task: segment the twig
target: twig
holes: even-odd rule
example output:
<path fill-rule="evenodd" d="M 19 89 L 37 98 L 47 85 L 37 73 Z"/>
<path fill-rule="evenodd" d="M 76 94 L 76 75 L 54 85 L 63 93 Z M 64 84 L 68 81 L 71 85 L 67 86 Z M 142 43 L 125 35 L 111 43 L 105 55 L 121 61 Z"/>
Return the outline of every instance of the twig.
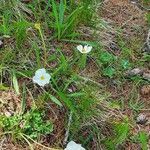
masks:
<path fill-rule="evenodd" d="M 66 145 L 69 135 L 70 126 L 72 121 L 72 114 L 73 114 L 71 110 L 69 117 L 67 129 L 65 134 L 65 138 L 63 144 Z"/>
<path fill-rule="evenodd" d="M 51 148 L 41 144 L 34 140 L 29 136 L 25 134 L 23 134 L 21 135 L 29 139 L 36 144 L 46 149 L 51 150 L 63 150 L 61 149 Z"/>
<path fill-rule="evenodd" d="M 0 150 L 2 150 L 3 144 L 5 142 L 6 138 L 3 138 L 1 142 L 0 143 Z"/>
<path fill-rule="evenodd" d="M 81 76 L 77 76 L 78 78 L 84 80 L 86 82 L 84 83 L 90 82 L 102 88 L 103 87 L 102 84 L 99 83 L 89 78 L 88 78 Z"/>
<path fill-rule="evenodd" d="M 149 29 L 146 41 L 148 47 L 150 50 L 150 31 Z"/>

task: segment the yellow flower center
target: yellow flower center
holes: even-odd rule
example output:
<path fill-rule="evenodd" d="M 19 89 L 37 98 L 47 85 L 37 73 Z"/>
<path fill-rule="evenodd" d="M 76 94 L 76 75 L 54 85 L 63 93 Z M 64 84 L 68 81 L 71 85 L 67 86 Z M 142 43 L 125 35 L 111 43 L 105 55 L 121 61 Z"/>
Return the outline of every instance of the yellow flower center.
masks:
<path fill-rule="evenodd" d="M 43 80 L 46 78 L 43 76 L 41 76 L 40 79 Z"/>
<path fill-rule="evenodd" d="M 86 52 L 86 51 L 83 47 L 82 52 Z"/>
<path fill-rule="evenodd" d="M 39 24 L 41 23 L 35 23 L 34 27 L 39 30 L 40 30 L 41 25 Z"/>

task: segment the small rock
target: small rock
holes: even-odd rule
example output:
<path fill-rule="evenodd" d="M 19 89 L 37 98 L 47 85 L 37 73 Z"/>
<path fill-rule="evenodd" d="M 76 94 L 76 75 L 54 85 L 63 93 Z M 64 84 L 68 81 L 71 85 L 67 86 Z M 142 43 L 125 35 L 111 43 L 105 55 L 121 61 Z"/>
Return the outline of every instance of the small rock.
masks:
<path fill-rule="evenodd" d="M 144 124 L 147 122 L 146 116 L 143 114 L 139 114 L 139 115 L 136 119 L 136 123 L 139 124 L 143 125 Z"/>
<path fill-rule="evenodd" d="M 74 86 L 73 84 L 69 86 L 68 91 L 71 93 L 76 92 L 77 89 L 75 85 Z"/>
<path fill-rule="evenodd" d="M 148 53 L 149 55 L 150 51 L 150 48 L 146 45 L 148 44 L 145 44 L 142 49 L 143 54 L 144 53 Z"/>
<path fill-rule="evenodd" d="M 150 80 L 150 73 L 143 73 L 143 78 L 147 80 Z"/>
<path fill-rule="evenodd" d="M 10 112 L 6 111 L 5 110 L 5 115 L 6 117 L 10 117 L 12 114 Z"/>
<path fill-rule="evenodd" d="M 138 68 L 134 68 L 134 69 L 128 71 L 127 74 L 129 76 L 141 75 L 143 73 L 143 69 Z"/>
<path fill-rule="evenodd" d="M 119 51 L 120 50 L 116 43 L 112 42 L 111 44 L 110 42 L 110 48 L 114 51 Z"/>
<path fill-rule="evenodd" d="M 0 48 L 2 48 L 4 44 L 2 40 L 0 38 Z"/>
<path fill-rule="evenodd" d="M 138 3 L 138 0 L 130 0 L 132 4 L 134 4 Z"/>
<path fill-rule="evenodd" d="M 146 97 L 144 96 L 150 96 L 150 85 L 145 85 L 141 88 L 141 92 L 142 96 Z"/>

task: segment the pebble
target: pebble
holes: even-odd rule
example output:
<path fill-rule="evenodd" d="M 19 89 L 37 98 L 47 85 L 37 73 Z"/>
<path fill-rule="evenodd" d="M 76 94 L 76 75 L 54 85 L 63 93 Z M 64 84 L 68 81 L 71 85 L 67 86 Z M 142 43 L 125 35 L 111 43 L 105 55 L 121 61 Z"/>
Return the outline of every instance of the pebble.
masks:
<path fill-rule="evenodd" d="M 146 116 L 143 114 L 139 114 L 137 118 L 136 117 L 136 121 L 137 123 L 142 125 L 146 123 L 147 121 Z"/>
<path fill-rule="evenodd" d="M 147 80 L 150 80 L 150 73 L 143 73 L 143 78 Z"/>
<path fill-rule="evenodd" d="M 143 70 L 139 68 L 135 68 L 133 69 L 128 71 L 127 74 L 130 76 L 141 75 L 143 71 Z"/>
<path fill-rule="evenodd" d="M 4 44 L 2 40 L 0 40 L 0 48 L 2 48 Z"/>

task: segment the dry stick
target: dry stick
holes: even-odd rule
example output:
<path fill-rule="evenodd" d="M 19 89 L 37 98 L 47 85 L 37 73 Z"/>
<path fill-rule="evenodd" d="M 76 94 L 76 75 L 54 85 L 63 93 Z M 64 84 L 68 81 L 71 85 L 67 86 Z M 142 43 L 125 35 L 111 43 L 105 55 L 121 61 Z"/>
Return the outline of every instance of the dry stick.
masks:
<path fill-rule="evenodd" d="M 44 52 L 44 68 L 46 66 L 47 58 L 47 53 L 45 41 L 42 33 L 41 28 L 39 31 L 42 41 Z"/>
<path fill-rule="evenodd" d="M 47 55 L 46 45 L 43 34 L 42 33 L 41 26 L 38 22 L 37 24 L 36 22 L 35 27 L 39 32 L 42 42 L 44 53 L 44 68 L 46 66 L 47 58 L 46 54 Z"/>
<path fill-rule="evenodd" d="M 65 134 L 65 138 L 63 144 L 66 145 L 69 135 L 69 132 L 72 119 L 72 114 L 73 114 L 71 110 L 69 117 L 67 129 Z"/>
<path fill-rule="evenodd" d="M 2 150 L 3 145 L 6 139 L 7 138 L 3 138 L 1 142 L 0 143 L 0 150 Z"/>
<path fill-rule="evenodd" d="M 126 21 L 125 21 L 121 27 L 122 28 L 134 18 L 134 16 L 132 16 Z"/>
<path fill-rule="evenodd" d="M 61 149 L 51 148 L 41 144 L 42 143 L 39 143 L 31 138 L 29 138 L 31 137 L 25 134 L 21 134 L 26 137 L 36 144 L 40 146 L 49 150 L 63 150 Z"/>
<path fill-rule="evenodd" d="M 150 11 L 150 8 L 146 7 L 145 6 L 141 4 L 139 0 L 133 1 L 134 0 L 130 0 L 132 4 L 136 5 L 137 7 L 143 11 Z"/>
<path fill-rule="evenodd" d="M 146 43 L 149 49 L 150 49 L 150 31 L 149 29 L 146 41 Z"/>
<path fill-rule="evenodd" d="M 21 134 L 19 135 L 26 141 L 30 148 L 30 150 L 34 150 L 31 143 L 29 141 L 26 137 Z"/>
<path fill-rule="evenodd" d="M 102 88 L 103 87 L 102 84 L 99 83 L 89 78 L 88 78 L 81 76 L 77 76 L 78 78 L 84 80 L 86 82 L 84 83 L 90 82 Z"/>

